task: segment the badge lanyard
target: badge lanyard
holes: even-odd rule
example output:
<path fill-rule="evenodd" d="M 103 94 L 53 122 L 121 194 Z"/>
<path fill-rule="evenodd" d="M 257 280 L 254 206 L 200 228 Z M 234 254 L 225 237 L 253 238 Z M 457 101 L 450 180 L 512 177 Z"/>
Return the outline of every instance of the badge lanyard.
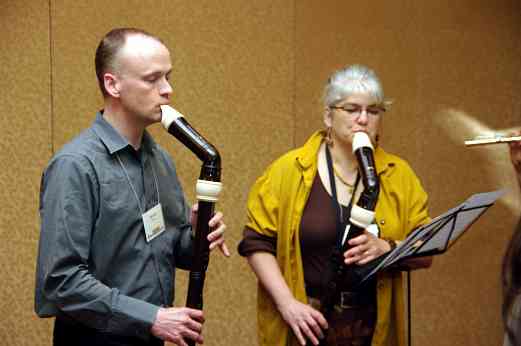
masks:
<path fill-rule="evenodd" d="M 355 185 L 349 203 L 347 207 L 348 213 L 345 222 L 343 215 L 342 207 L 338 199 L 337 194 L 333 168 L 331 154 L 328 146 L 326 144 L 326 157 L 330 181 L 331 191 L 333 196 L 332 201 L 333 205 L 336 210 L 337 218 L 337 236 L 336 245 L 339 251 L 342 249 L 342 240 L 344 237 L 343 233 L 346 231 L 347 227 L 350 223 L 349 220 L 354 199 L 358 186 L 360 180 L 360 176 L 357 171 Z"/>
<path fill-rule="evenodd" d="M 154 181 L 156 188 L 157 196 L 157 204 L 146 211 L 142 208 L 139 197 L 131 181 L 128 173 L 123 163 L 118 154 L 116 154 L 119 162 L 127 178 L 129 184 L 136 198 L 143 222 L 144 229 L 145 233 L 146 241 L 149 242 L 156 237 L 165 231 L 166 229 L 164 218 L 160 201 L 160 198 L 158 186 L 158 182 L 155 170 L 151 162 L 150 165 L 154 177 Z M 144 186 L 145 192 L 145 200 L 147 199 L 146 186 Z M 146 209 L 147 204 L 145 204 Z"/>
<path fill-rule="evenodd" d="M 157 194 L 157 201 L 159 202 L 145 213 L 141 205 L 139 197 L 132 183 L 129 175 L 118 153 L 116 153 L 116 156 L 120 165 L 126 176 L 128 182 L 135 196 L 142 219 L 145 232 L 145 238 L 147 242 L 149 242 L 156 237 L 165 231 L 165 224 L 161 206 L 158 185 L 158 181 L 153 164 L 150 161 L 150 166 L 152 170 Z M 155 254 L 153 254 L 154 262 L 156 272 L 159 278 L 159 266 Z M 166 297 L 162 279 L 159 280 L 161 290 L 163 297 Z M 166 299 L 165 301 L 165 307 L 167 304 Z M 145 208 L 146 206 L 146 200 L 145 202 Z"/>
<path fill-rule="evenodd" d="M 144 213 L 144 211 L 141 205 L 141 203 L 137 193 L 132 183 L 128 173 L 121 159 L 120 158 L 118 153 L 116 153 L 116 156 L 119 162 L 119 163 L 125 174 L 128 182 L 132 190 L 137 201 L 139 210 L 142 216 Z M 160 204 L 160 197 L 158 187 L 158 182 L 155 170 L 152 164 L 150 164 L 153 173 L 155 186 L 156 188 L 157 196 L 158 200 L 158 204 Z"/>

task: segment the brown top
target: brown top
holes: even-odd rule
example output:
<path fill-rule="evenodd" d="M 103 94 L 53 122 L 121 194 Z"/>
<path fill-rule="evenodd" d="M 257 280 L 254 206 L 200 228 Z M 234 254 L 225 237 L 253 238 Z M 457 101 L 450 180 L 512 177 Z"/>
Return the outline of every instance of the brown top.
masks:
<path fill-rule="evenodd" d="M 337 234 L 336 209 L 332 202 L 332 198 L 325 189 L 318 174 L 313 181 L 309 197 L 306 203 L 300 223 L 300 239 L 306 292 L 309 297 L 322 298 L 323 288 L 327 283 L 327 274 L 331 265 L 330 260 L 331 251 L 335 245 Z M 376 322 L 376 278 L 368 280 L 352 299 L 345 301 L 350 305 L 354 303 L 353 307 L 339 310 L 338 305 L 328 319 L 330 327 L 327 332 L 326 341 L 328 345 L 337 346 L 341 345 L 348 346 L 370 346 Z M 248 256 L 257 251 L 269 252 L 276 256 L 276 238 L 269 237 L 258 233 L 248 228 L 244 228 L 244 237 L 238 248 L 240 256 Z M 350 216 L 350 207 L 342 206 L 343 210 L 342 214 L 345 219 Z M 316 309 L 320 309 L 319 299 L 309 301 Z M 341 299 L 337 304 L 343 304 Z M 349 291 L 349 286 L 344 288 Z"/>
<path fill-rule="evenodd" d="M 321 181 L 318 173 L 313 182 L 309 197 L 306 203 L 300 223 L 300 238 L 305 282 L 308 295 L 319 297 L 321 294 L 309 294 L 309 292 L 319 292 L 327 279 L 325 275 L 330 264 L 330 255 L 336 240 L 336 212 L 332 202 L 332 198 L 327 192 Z M 271 237 L 260 234 L 248 228 L 245 228 L 243 240 L 239 244 L 238 251 L 241 256 L 248 256 L 255 252 L 261 251 L 276 254 L 276 238 Z M 347 218 L 350 213 L 348 206 L 342 206 L 344 218 Z"/>

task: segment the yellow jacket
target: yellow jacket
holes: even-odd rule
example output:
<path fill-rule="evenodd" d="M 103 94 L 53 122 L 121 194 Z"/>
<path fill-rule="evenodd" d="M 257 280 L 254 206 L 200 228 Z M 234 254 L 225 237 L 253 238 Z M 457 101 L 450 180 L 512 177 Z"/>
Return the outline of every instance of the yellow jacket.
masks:
<path fill-rule="evenodd" d="M 262 176 L 258 178 L 250 192 L 247 207 L 248 216 L 247 227 L 266 236 L 277 237 L 277 260 L 284 278 L 295 298 L 307 304 L 301 255 L 299 232 L 300 221 L 317 171 L 317 157 L 319 148 L 324 136 L 324 132 L 317 132 L 310 137 L 304 146 L 288 152 L 269 166 Z M 381 148 L 377 148 L 374 153 L 376 166 L 380 179 L 380 191 L 376 211 L 376 219 L 382 236 L 399 240 L 403 239 L 410 231 L 429 221 L 427 206 L 427 196 L 415 174 L 407 163 L 396 156 L 384 152 Z M 373 337 L 372 346 L 404 345 L 404 321 L 401 273 L 379 273 L 377 280 L 377 322 Z M 276 346 L 297 345 L 296 339 L 276 308 L 267 292 L 259 284 L 258 293 L 258 316 L 259 344 L 263 346 Z"/>

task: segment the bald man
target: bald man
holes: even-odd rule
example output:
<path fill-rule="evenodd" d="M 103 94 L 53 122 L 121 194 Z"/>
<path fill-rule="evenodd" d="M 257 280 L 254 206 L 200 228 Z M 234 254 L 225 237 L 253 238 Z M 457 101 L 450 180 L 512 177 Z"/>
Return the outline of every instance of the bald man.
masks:
<path fill-rule="evenodd" d="M 203 312 L 185 307 L 173 308 L 175 268 L 189 269 L 191 264 L 193 225 L 197 208 L 187 205 L 172 159 L 150 136 L 145 127 L 162 120 L 160 106 L 169 103 L 172 89 L 169 79 L 172 68 L 169 50 L 160 39 L 142 30 L 133 28 L 118 28 L 107 33 L 98 46 L 95 57 L 96 73 L 105 104 L 91 126 L 66 145 L 51 159 L 42 176 L 40 196 L 41 229 L 38 255 L 35 309 L 40 318 L 55 316 L 53 345 L 164 345 L 164 340 L 185 346 L 188 339 L 202 343 Z M 229 252 L 224 241 L 225 225 L 220 211 L 208 222 L 212 230 L 208 237 L 211 249 L 217 247 L 228 257 Z"/>

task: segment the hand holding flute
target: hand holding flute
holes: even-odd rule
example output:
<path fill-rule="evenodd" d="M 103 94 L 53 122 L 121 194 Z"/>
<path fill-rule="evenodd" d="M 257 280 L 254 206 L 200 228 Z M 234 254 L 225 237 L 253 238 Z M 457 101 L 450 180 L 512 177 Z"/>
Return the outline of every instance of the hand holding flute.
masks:
<path fill-rule="evenodd" d="M 519 141 L 513 141 L 509 143 L 510 157 L 512 163 L 515 170 L 519 185 L 521 188 L 521 141 L 517 140 Z M 521 131 L 516 132 L 512 134 L 516 136 L 521 136 Z"/>
<path fill-rule="evenodd" d="M 517 130 L 509 133 L 505 135 L 501 134 L 497 134 L 492 136 L 485 137 L 483 136 L 479 136 L 475 138 L 464 142 L 467 147 L 473 146 L 477 146 L 494 144 L 507 143 L 509 147 L 510 157 L 512 163 L 515 170 L 518 182 L 521 188 L 521 130 Z"/>

